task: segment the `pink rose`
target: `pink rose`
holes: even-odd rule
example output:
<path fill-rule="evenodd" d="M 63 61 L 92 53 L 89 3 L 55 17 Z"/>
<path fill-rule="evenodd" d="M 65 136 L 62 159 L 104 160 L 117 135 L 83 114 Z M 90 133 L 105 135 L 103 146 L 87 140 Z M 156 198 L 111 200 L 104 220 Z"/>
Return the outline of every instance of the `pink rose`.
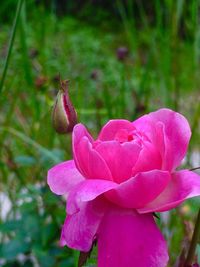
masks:
<path fill-rule="evenodd" d="M 103 128 L 95 141 L 82 124 L 75 125 L 73 132 L 73 150 L 74 160 L 66 161 L 50 169 L 48 173 L 48 184 L 53 192 L 60 195 L 64 194 L 68 196 L 67 207 L 67 216 L 62 229 L 61 240 L 61 245 L 66 245 L 72 248 L 86 252 L 90 250 L 94 240 L 97 240 L 98 252 L 98 267 L 163 267 L 167 265 L 168 260 L 167 245 L 161 233 L 155 224 L 152 212 L 166 211 L 176 207 L 186 199 L 200 195 L 200 176 L 188 170 L 176 170 L 186 153 L 191 133 L 187 120 L 180 114 L 168 109 L 161 109 L 141 117 L 132 123 L 126 120 L 111 120 Z"/>

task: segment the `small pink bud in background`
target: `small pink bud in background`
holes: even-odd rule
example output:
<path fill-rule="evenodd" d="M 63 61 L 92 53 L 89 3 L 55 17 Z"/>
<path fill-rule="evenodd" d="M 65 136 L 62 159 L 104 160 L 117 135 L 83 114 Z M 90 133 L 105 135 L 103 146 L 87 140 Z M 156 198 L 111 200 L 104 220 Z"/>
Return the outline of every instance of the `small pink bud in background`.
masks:
<path fill-rule="evenodd" d="M 90 77 L 92 80 L 97 80 L 99 76 L 99 71 L 96 69 L 95 69 L 91 72 Z"/>
<path fill-rule="evenodd" d="M 129 51 L 127 47 L 119 47 L 116 52 L 117 52 L 117 56 L 118 60 L 122 61 L 125 60 L 126 56 L 127 57 L 129 53 Z"/>
<path fill-rule="evenodd" d="M 58 93 L 56 101 L 53 109 L 52 118 L 53 126 L 57 133 L 62 134 L 68 133 L 72 132 L 73 128 L 77 122 L 77 114 L 70 100 L 68 91 L 68 87 L 69 81 L 67 80 L 63 80 L 65 81 L 60 81 L 60 89 Z"/>

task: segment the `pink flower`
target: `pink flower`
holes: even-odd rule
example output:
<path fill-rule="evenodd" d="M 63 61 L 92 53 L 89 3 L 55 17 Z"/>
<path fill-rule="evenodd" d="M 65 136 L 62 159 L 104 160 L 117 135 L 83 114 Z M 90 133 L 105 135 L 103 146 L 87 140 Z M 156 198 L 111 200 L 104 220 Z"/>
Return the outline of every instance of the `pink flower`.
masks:
<path fill-rule="evenodd" d="M 94 241 L 97 240 L 98 252 L 98 267 L 163 267 L 167 265 L 168 260 L 167 245 L 162 235 L 156 225 L 152 213 L 166 211 L 176 207 L 186 199 L 200 195 L 200 176 L 188 170 L 176 170 L 186 153 L 191 133 L 188 122 L 182 115 L 168 109 L 161 109 L 141 117 L 132 123 L 126 120 L 111 120 L 103 127 L 96 141 L 94 140 L 82 124 L 75 125 L 73 132 L 73 150 L 74 160 L 66 161 L 50 169 L 48 173 L 48 184 L 53 192 L 60 195 L 64 194 L 68 196 L 67 207 L 67 216 L 62 229 L 61 240 L 61 245 L 66 245 L 72 248 L 83 251 L 89 251 Z"/>

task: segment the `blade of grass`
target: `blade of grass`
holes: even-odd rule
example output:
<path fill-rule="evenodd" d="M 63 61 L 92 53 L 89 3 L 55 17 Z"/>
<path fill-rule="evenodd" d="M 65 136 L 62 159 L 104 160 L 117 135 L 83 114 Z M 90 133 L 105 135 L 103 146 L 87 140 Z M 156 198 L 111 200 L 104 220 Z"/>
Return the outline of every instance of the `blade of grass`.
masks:
<path fill-rule="evenodd" d="M 177 112 L 179 109 L 179 101 L 181 94 L 180 83 L 179 76 L 180 68 L 179 64 L 178 57 L 180 46 L 179 44 L 180 42 L 179 34 L 180 22 L 184 8 L 184 0 L 178 0 L 176 4 L 176 8 L 174 10 L 172 14 L 172 37 L 171 35 L 172 41 L 173 60 L 172 65 L 172 72 L 173 70 L 172 76 L 174 80 L 174 108 Z"/>
<path fill-rule="evenodd" d="M 172 20 L 173 18 L 172 25 L 172 32 L 173 36 L 172 37 L 176 36 L 178 33 L 180 25 L 180 21 L 183 14 L 185 1 L 183 0 L 179 0 L 175 3 L 174 4 L 174 10 L 172 14 Z"/>
<path fill-rule="evenodd" d="M 27 38 L 27 31 L 26 27 L 27 23 L 26 18 L 26 7 L 25 3 L 24 3 L 20 16 L 19 30 L 20 32 L 21 49 L 22 53 L 21 52 L 22 58 L 22 63 L 24 70 L 25 78 L 28 86 L 32 86 L 33 88 L 33 80 L 31 67 L 28 53 Z"/>
<path fill-rule="evenodd" d="M 127 36 L 127 40 L 130 45 L 130 46 L 132 49 L 136 49 L 137 47 L 137 43 L 136 32 L 134 16 L 133 17 L 132 8 L 133 8 L 131 2 L 132 1 L 128 1 L 128 11 L 130 12 L 127 12 L 126 6 L 121 1 L 117 1 L 117 6 L 122 22 L 125 31 Z"/>
<path fill-rule="evenodd" d="M 46 156 L 48 158 L 52 160 L 52 162 L 57 163 L 58 163 L 62 160 L 60 158 L 55 155 L 50 151 L 39 144 L 35 141 L 28 137 L 24 134 L 12 128 L 8 127 L 0 127 L 1 132 L 2 131 L 5 131 L 17 137 L 23 141 L 27 144 L 33 147 L 42 154 Z"/>
<path fill-rule="evenodd" d="M 12 29 L 12 31 L 9 43 L 8 50 L 4 66 L 3 71 L 2 77 L 0 83 L 0 94 L 3 88 L 4 84 L 4 82 L 6 77 L 9 61 L 11 54 L 14 42 L 17 26 L 19 19 L 19 17 L 24 0 L 18 0 L 18 2 L 15 17 Z"/>
<path fill-rule="evenodd" d="M 199 46 L 200 40 L 200 20 L 199 16 L 200 10 L 200 2 L 198 1 L 197 0 L 193 6 L 192 14 L 194 29 L 194 60 L 196 67 L 196 74 L 198 78 L 199 72 L 199 68 L 200 50 L 200 44 Z"/>

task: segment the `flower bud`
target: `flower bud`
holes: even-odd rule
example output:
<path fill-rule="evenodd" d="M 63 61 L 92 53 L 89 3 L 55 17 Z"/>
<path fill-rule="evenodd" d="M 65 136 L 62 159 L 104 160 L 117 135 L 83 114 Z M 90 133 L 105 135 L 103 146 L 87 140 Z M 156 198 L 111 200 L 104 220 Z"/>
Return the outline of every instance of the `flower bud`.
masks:
<path fill-rule="evenodd" d="M 77 114 L 70 100 L 68 92 L 68 86 L 69 82 L 70 81 L 66 80 L 60 82 L 60 87 L 61 87 L 58 93 L 56 101 L 53 110 L 52 118 L 53 126 L 57 133 L 63 134 L 72 132 L 74 126 L 77 122 Z"/>
<path fill-rule="evenodd" d="M 129 51 L 127 47 L 119 47 L 116 52 L 117 52 L 117 56 L 118 60 L 123 61 L 125 60 L 128 55 Z"/>

